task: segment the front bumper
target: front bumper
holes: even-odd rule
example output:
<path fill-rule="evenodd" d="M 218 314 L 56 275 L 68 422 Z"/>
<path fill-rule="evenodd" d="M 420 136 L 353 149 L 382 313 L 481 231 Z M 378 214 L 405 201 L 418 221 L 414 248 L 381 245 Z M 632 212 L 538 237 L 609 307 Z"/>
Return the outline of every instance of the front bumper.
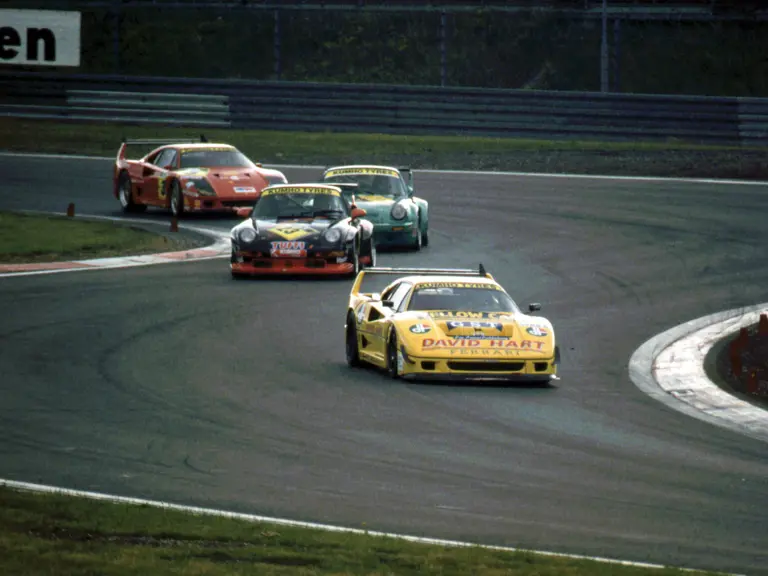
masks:
<path fill-rule="evenodd" d="M 354 265 L 343 256 L 341 251 L 324 254 L 316 254 L 306 257 L 270 257 L 268 253 L 233 250 L 230 265 L 233 274 L 252 275 L 280 274 L 287 275 L 344 275 L 354 273 Z"/>
<path fill-rule="evenodd" d="M 193 212 L 198 211 L 234 211 L 240 208 L 253 206 L 254 202 L 258 199 L 258 195 L 249 195 L 234 197 L 203 196 L 195 197 L 184 195 L 184 202 L 185 211 Z"/>
<path fill-rule="evenodd" d="M 410 245 L 416 242 L 418 234 L 418 226 L 414 223 L 404 223 L 402 224 L 374 224 L 374 229 L 373 233 L 374 239 L 377 245 Z"/>
<path fill-rule="evenodd" d="M 403 371 L 402 377 L 408 379 L 461 380 L 478 380 L 482 379 L 515 381 L 522 382 L 542 382 L 556 378 L 557 372 L 557 358 L 543 358 L 527 359 L 513 358 L 447 357 L 417 357 L 404 353 Z"/>

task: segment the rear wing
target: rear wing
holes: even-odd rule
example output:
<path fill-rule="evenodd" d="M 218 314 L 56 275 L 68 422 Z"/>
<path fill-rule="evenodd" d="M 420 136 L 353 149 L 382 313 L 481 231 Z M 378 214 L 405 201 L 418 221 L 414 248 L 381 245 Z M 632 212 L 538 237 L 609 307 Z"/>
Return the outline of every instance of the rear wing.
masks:
<path fill-rule="evenodd" d="M 493 278 L 486 270 L 482 263 L 480 263 L 478 269 L 458 269 L 418 268 L 374 267 L 365 269 L 359 272 L 353 285 L 351 291 L 351 296 L 360 293 L 360 287 L 366 274 L 380 275 L 396 275 L 400 276 L 415 275 L 432 275 L 455 276 L 478 277 Z"/>
<path fill-rule="evenodd" d="M 197 138 L 156 138 L 134 139 L 121 138 L 121 145 L 118 151 L 117 158 L 119 160 L 125 159 L 125 153 L 128 145 L 146 145 L 150 144 L 160 146 L 167 144 L 184 143 L 206 143 L 209 141 L 203 133 Z"/>
<path fill-rule="evenodd" d="M 413 175 L 411 167 L 400 167 L 399 170 L 412 192 L 413 189 Z"/>

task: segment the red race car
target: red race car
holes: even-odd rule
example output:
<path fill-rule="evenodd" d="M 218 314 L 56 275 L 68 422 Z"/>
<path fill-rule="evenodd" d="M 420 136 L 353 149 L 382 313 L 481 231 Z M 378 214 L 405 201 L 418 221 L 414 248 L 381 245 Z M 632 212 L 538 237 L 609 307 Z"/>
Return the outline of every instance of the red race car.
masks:
<path fill-rule="evenodd" d="M 174 216 L 179 217 L 185 212 L 202 211 L 233 211 L 240 207 L 251 206 L 259 197 L 263 188 L 273 184 L 288 183 L 282 172 L 264 168 L 259 164 L 254 163 L 232 145 L 209 142 L 202 135 L 199 140 L 176 141 L 170 144 L 167 140 L 148 139 L 123 141 L 119 149 L 114 168 L 114 195 L 120 202 L 124 212 L 140 212 L 151 206 L 169 209 Z M 156 148 L 140 159 L 132 160 L 126 158 L 126 147 L 132 144 L 159 144 Z"/>

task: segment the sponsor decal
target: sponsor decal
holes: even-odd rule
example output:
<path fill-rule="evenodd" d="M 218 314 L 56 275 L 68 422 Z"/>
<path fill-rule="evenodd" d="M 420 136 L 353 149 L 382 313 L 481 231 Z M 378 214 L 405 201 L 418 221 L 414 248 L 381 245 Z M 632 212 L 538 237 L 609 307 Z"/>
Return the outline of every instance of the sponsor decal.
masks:
<path fill-rule="evenodd" d="M 277 241 L 271 243 L 270 255 L 273 257 L 306 257 L 307 254 L 304 242 L 290 241 Z"/>
<path fill-rule="evenodd" d="M 294 226 L 296 225 L 286 225 L 279 225 L 273 227 L 268 231 L 287 240 L 294 240 L 316 233 L 316 231 L 310 228 Z"/>
<path fill-rule="evenodd" d="M 526 332 L 532 336 L 541 337 L 545 337 L 549 334 L 547 329 L 541 326 L 534 325 L 526 327 Z"/>
<path fill-rule="evenodd" d="M 256 191 L 255 187 L 234 187 L 234 191 L 237 193 L 252 193 L 256 192 Z"/>
<path fill-rule="evenodd" d="M 502 290 L 500 286 L 493 284 L 462 282 L 427 282 L 418 284 L 418 289 L 452 288 L 488 289 L 498 290 Z"/>
<path fill-rule="evenodd" d="M 431 331 L 431 327 L 429 325 L 420 323 L 421 324 L 416 324 L 409 327 L 410 332 L 417 334 L 425 334 Z"/>
<path fill-rule="evenodd" d="M 494 328 L 500 332 L 503 330 L 503 324 L 499 322 L 480 321 L 458 320 L 453 320 L 446 323 L 448 330 L 453 330 L 459 328 L 473 328 L 478 329 L 487 328 L 494 329 Z"/>
<path fill-rule="evenodd" d="M 326 188 L 307 186 L 285 186 L 275 189 L 268 189 L 262 193 L 265 195 L 294 194 L 331 195 L 336 196 L 340 196 L 339 192 L 335 190 Z"/>
<path fill-rule="evenodd" d="M 0 10 L 0 64 L 7 64 L 29 66 L 80 66 L 81 54 L 81 13 L 76 11 L 5 9 Z"/>
<path fill-rule="evenodd" d="M 362 303 L 358 306 L 356 313 L 357 324 L 362 324 L 364 320 L 365 314 L 365 305 L 366 304 Z"/>
<path fill-rule="evenodd" d="M 462 318 L 479 319 L 486 318 L 492 320 L 513 319 L 515 314 L 508 312 L 479 312 L 457 311 L 452 311 L 448 310 L 438 311 L 433 310 L 428 312 L 429 316 L 433 318 Z"/>
<path fill-rule="evenodd" d="M 451 339 L 467 339 L 490 340 L 506 340 L 510 338 L 506 336 L 488 335 L 473 334 L 475 335 L 451 335 Z"/>
<path fill-rule="evenodd" d="M 425 338 L 422 342 L 422 349 L 428 352 L 434 350 L 447 350 L 453 355 L 493 355 L 497 356 L 512 355 L 518 355 L 522 352 L 542 351 L 544 343 L 528 340 L 517 341 L 510 339 L 453 338 L 439 339 Z"/>
<path fill-rule="evenodd" d="M 333 169 L 326 172 L 324 177 L 327 178 L 343 175 L 382 175 L 394 177 L 399 177 L 399 173 L 397 170 L 386 168 L 376 168 L 357 167 L 353 168 L 347 168 Z"/>

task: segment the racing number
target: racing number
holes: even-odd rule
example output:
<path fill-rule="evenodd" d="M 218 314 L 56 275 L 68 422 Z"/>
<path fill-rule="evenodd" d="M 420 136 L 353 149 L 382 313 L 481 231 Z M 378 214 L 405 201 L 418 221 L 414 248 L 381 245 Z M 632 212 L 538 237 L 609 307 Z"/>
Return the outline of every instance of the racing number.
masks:
<path fill-rule="evenodd" d="M 157 191 L 159 200 L 165 201 L 167 198 L 166 185 L 165 187 L 166 176 L 161 176 L 163 177 L 158 177 L 157 182 Z"/>

